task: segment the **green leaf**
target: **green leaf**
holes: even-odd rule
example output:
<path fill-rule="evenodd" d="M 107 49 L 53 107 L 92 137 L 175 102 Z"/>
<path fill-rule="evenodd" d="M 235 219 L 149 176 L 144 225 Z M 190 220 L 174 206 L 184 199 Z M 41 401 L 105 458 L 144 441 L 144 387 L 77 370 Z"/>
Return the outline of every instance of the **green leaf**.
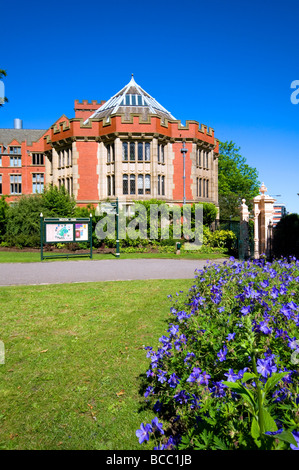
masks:
<path fill-rule="evenodd" d="M 222 382 L 228 387 L 232 389 L 237 393 L 241 395 L 244 399 L 247 399 L 252 406 L 255 407 L 255 400 L 253 394 L 241 384 L 237 382 L 233 382 L 226 381 Z"/>
<path fill-rule="evenodd" d="M 229 450 L 229 448 L 226 443 L 219 438 L 220 437 L 214 436 L 214 445 L 216 449 L 225 450 Z"/>
<path fill-rule="evenodd" d="M 253 378 L 257 379 L 257 378 L 256 374 L 252 373 L 245 372 L 241 380 L 243 381 L 241 382 L 246 382 L 251 379 Z"/>
<path fill-rule="evenodd" d="M 254 416 L 251 425 L 251 435 L 255 441 L 257 439 L 260 437 L 260 428 L 257 420 Z"/>
<path fill-rule="evenodd" d="M 264 408 L 263 407 L 263 412 L 264 426 L 265 432 L 273 432 L 277 431 L 277 426 L 274 420 L 268 411 Z"/>
<path fill-rule="evenodd" d="M 275 386 L 281 379 L 289 374 L 289 372 L 283 372 L 279 373 L 276 373 L 271 376 L 267 381 L 264 388 L 266 395 L 272 388 L 276 387 Z"/>
<path fill-rule="evenodd" d="M 281 441 L 283 441 L 293 445 L 298 446 L 298 444 L 293 435 L 290 431 L 282 431 L 282 432 L 272 436 L 270 436 Z"/>

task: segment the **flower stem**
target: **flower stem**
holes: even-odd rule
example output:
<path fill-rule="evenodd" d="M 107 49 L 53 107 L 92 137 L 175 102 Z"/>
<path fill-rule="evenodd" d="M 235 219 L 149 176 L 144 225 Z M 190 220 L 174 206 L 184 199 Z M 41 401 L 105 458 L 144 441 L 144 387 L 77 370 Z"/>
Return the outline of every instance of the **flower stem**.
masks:
<path fill-rule="evenodd" d="M 256 382 L 258 401 L 258 420 L 259 424 L 261 441 L 263 440 L 264 433 L 265 431 L 264 426 L 263 407 L 263 403 L 260 385 L 258 379 Z M 254 351 L 252 354 L 252 360 L 254 373 L 258 376 L 257 368 L 256 364 L 255 353 Z"/>

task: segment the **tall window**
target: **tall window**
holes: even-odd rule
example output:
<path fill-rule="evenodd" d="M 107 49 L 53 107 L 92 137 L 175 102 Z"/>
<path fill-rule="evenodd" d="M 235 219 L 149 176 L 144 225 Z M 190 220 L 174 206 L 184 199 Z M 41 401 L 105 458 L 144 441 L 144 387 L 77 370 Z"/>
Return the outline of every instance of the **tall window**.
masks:
<path fill-rule="evenodd" d="M 197 178 L 197 197 L 201 197 L 202 195 L 202 178 Z"/>
<path fill-rule="evenodd" d="M 135 194 L 136 192 L 135 177 L 134 173 L 133 175 L 132 173 L 130 176 L 130 194 Z"/>
<path fill-rule="evenodd" d="M 150 142 L 144 142 L 140 141 L 138 142 L 134 142 L 130 141 L 132 142 L 123 142 L 122 147 L 123 151 L 122 152 L 123 161 L 127 161 L 129 160 L 132 162 L 136 160 L 137 158 L 137 161 L 150 161 Z"/>
<path fill-rule="evenodd" d="M 10 175 L 10 194 L 21 194 L 22 192 L 22 176 L 20 175 Z"/>
<path fill-rule="evenodd" d="M 111 194 L 111 177 L 109 176 L 107 176 L 107 195 L 110 196 Z"/>
<path fill-rule="evenodd" d="M 163 163 L 165 162 L 164 153 L 164 148 L 165 146 L 161 144 L 158 144 L 158 163 Z"/>
<path fill-rule="evenodd" d="M 164 196 L 165 194 L 165 176 L 162 176 L 161 179 L 161 195 Z"/>
<path fill-rule="evenodd" d="M 123 175 L 123 194 L 126 195 L 128 194 L 128 175 L 124 174 L 126 175 Z"/>
<path fill-rule="evenodd" d="M 209 167 L 209 152 L 206 150 L 204 150 L 203 153 L 203 165 L 207 170 Z"/>
<path fill-rule="evenodd" d="M 144 182 L 143 175 L 138 175 L 138 194 L 143 194 L 144 192 Z"/>
<path fill-rule="evenodd" d="M 162 176 L 158 175 L 158 195 L 160 195 L 164 196 L 165 194 L 165 177 L 163 174 Z"/>
<path fill-rule="evenodd" d="M 38 174 L 32 174 L 32 190 L 33 194 L 38 193 L 42 193 L 44 188 L 44 174 L 40 174 L 36 173 Z"/>
<path fill-rule="evenodd" d="M 145 152 L 144 157 L 145 161 L 150 161 L 150 144 L 149 142 L 145 142 Z"/>
<path fill-rule="evenodd" d="M 138 142 L 138 161 L 143 161 L 143 142 Z"/>
<path fill-rule="evenodd" d="M 128 144 L 127 142 L 123 142 L 122 147 L 122 157 L 123 161 L 128 161 Z"/>
<path fill-rule="evenodd" d="M 145 175 L 145 194 L 150 194 L 151 190 L 150 185 L 150 175 Z"/>
<path fill-rule="evenodd" d="M 21 167 L 21 156 L 17 156 L 19 157 L 10 157 L 10 167 Z"/>
<path fill-rule="evenodd" d="M 107 176 L 107 195 L 110 196 L 115 194 L 115 176 L 113 175 L 109 176 Z"/>
<path fill-rule="evenodd" d="M 70 148 L 66 150 L 67 156 L 67 163 L 66 161 L 67 166 L 72 166 L 72 149 Z"/>
<path fill-rule="evenodd" d="M 44 154 L 40 153 L 33 153 L 32 156 L 32 165 L 44 165 Z"/>
<path fill-rule="evenodd" d="M 209 180 L 204 180 L 202 181 L 203 185 L 203 197 L 208 198 L 209 196 Z"/>
<path fill-rule="evenodd" d="M 2 194 L 2 175 L 0 175 L 0 194 Z"/>
<path fill-rule="evenodd" d="M 107 163 L 109 163 L 114 161 L 114 144 L 108 144 L 107 146 L 106 144 L 107 154 Z"/>
<path fill-rule="evenodd" d="M 197 149 L 196 160 L 196 165 L 197 167 L 201 167 L 201 149 L 199 148 Z"/>
<path fill-rule="evenodd" d="M 130 161 L 135 161 L 135 142 L 130 142 Z"/>

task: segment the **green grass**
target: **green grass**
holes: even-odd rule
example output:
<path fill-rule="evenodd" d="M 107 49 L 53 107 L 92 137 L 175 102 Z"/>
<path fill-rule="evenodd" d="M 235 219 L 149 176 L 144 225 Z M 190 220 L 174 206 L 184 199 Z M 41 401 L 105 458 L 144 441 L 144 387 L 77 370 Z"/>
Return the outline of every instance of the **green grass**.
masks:
<path fill-rule="evenodd" d="M 216 253 L 204 254 L 193 252 L 183 253 L 179 255 L 169 253 L 120 253 L 120 259 L 147 259 L 151 258 L 164 259 L 215 259 L 225 258 L 228 256 L 223 253 Z M 2 251 L 0 254 L 0 263 L 33 262 L 37 262 L 41 261 L 40 252 L 33 252 L 19 251 L 13 252 L 7 251 Z M 103 254 L 93 253 L 93 260 L 115 259 L 115 254 Z M 43 260 L 43 262 L 55 261 L 58 260 L 62 261 L 67 259 L 66 257 L 56 257 Z M 89 259 L 87 256 L 81 257 L 68 258 L 70 259 Z M 47 257 L 50 253 L 44 253 Z"/>
<path fill-rule="evenodd" d="M 144 399 L 140 393 L 141 377 L 147 370 L 149 363 L 142 345 L 157 346 L 159 337 L 164 334 L 171 316 L 168 296 L 182 290 L 186 292 L 192 284 L 192 280 L 159 281 L 135 281 L 37 286 L 5 287 L 0 288 L 1 315 L 0 320 L 0 338 L 5 346 L 5 364 L 0 364 L 0 449 L 37 450 L 53 450 L 57 449 L 76 450 L 100 450 L 141 449 L 135 434 L 141 422 L 149 422 L 155 415 L 144 407 Z"/>

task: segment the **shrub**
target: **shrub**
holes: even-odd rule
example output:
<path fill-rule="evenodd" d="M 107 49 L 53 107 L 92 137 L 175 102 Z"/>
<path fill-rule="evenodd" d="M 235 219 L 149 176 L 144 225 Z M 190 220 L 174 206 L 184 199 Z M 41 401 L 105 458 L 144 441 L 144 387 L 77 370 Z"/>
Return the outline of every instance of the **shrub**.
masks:
<path fill-rule="evenodd" d="M 147 405 L 153 409 L 157 416 L 151 423 L 143 424 L 136 434 L 141 443 L 154 437 L 157 449 L 220 449 L 224 450 L 247 449 L 299 449 L 299 389 L 297 364 L 299 357 L 298 327 L 299 323 L 299 263 L 296 259 L 275 261 L 271 264 L 263 260 L 241 262 L 231 259 L 221 265 L 210 264 L 201 270 L 197 270 L 193 284 L 186 294 L 181 292 L 174 297 L 169 296 L 172 303 L 170 310 L 172 316 L 166 333 L 159 338 L 159 345 L 157 351 L 150 346 L 145 347 L 150 363 L 144 388 Z"/>
<path fill-rule="evenodd" d="M 233 231 L 227 230 L 217 230 L 212 233 L 209 242 L 212 247 L 225 248 L 229 251 L 231 250 L 237 238 Z"/>
<path fill-rule="evenodd" d="M 40 214 L 43 213 L 44 217 L 73 217 L 75 209 L 75 200 L 68 194 L 63 186 L 59 189 L 55 186 L 49 186 L 42 194 L 26 195 L 19 198 L 18 201 L 10 205 L 6 212 L 6 232 L 3 238 L 10 246 L 27 247 L 38 247 L 40 244 Z"/>
<path fill-rule="evenodd" d="M 32 247 L 40 246 L 40 213 L 42 212 L 43 208 L 41 195 L 29 195 L 27 196 L 22 196 L 17 203 L 11 205 L 7 211 L 6 233 L 4 239 L 10 246 L 25 247 L 23 246 Z"/>
<path fill-rule="evenodd" d="M 9 206 L 6 200 L 5 196 L 1 196 L 0 199 L 0 241 L 2 240 L 4 236 L 6 231 L 7 217 L 7 212 L 9 208 Z"/>
<path fill-rule="evenodd" d="M 217 216 L 217 209 L 215 205 L 211 203 L 203 203 L 203 224 L 209 226 L 214 222 Z"/>

